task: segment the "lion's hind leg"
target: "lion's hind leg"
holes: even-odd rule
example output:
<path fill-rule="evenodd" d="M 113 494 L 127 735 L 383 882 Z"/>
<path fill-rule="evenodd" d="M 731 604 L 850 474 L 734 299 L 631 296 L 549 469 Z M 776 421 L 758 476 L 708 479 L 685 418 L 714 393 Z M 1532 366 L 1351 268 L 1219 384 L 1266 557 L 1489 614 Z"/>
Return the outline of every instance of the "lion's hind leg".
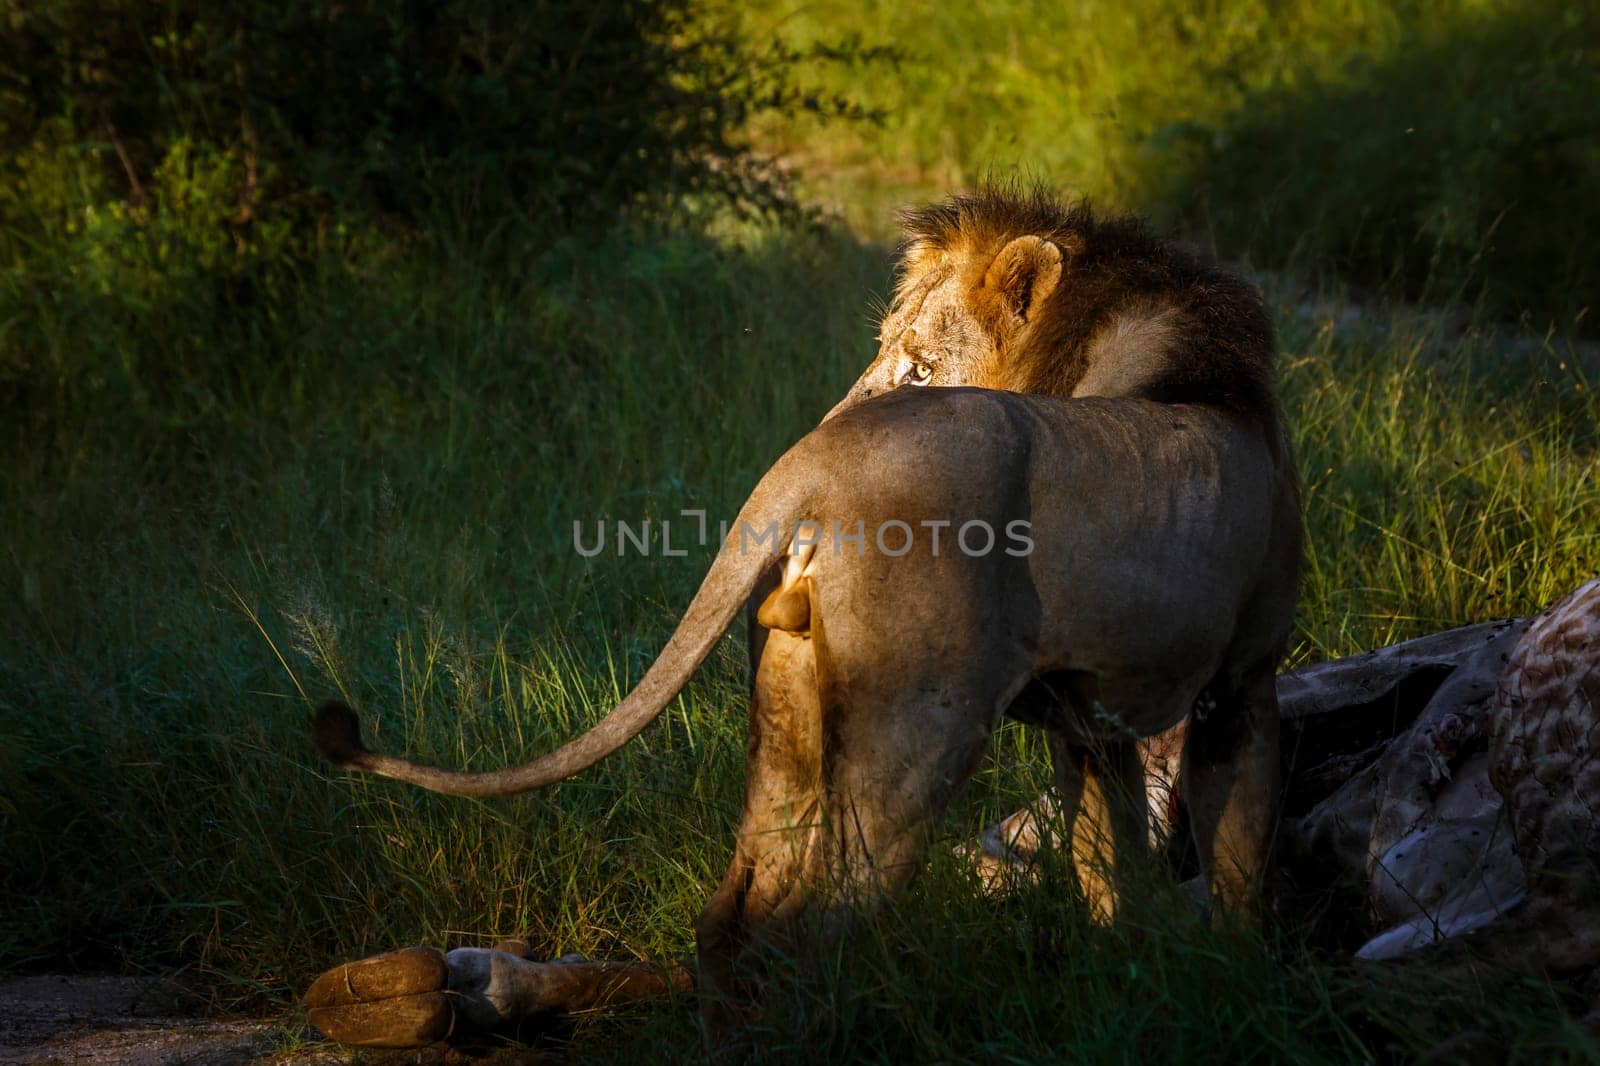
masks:
<path fill-rule="evenodd" d="M 1192 714 L 1184 750 L 1181 780 L 1191 827 L 1211 896 L 1228 912 L 1249 918 L 1259 913 L 1265 876 L 1275 832 L 1280 785 L 1279 718 L 1274 673 L 1270 665 L 1247 673 L 1229 692 L 1214 691 L 1215 707 Z"/>
<path fill-rule="evenodd" d="M 790 941 L 813 925 L 836 934 L 885 896 L 897 890 L 923 862 L 933 828 L 981 759 L 996 716 L 996 699 L 977 670 L 960 670 L 962 662 L 994 662 L 996 655 L 946 655 L 917 641 L 871 639 L 850 628 L 878 621 L 867 610 L 842 615 L 839 640 L 812 601 L 810 634 L 803 636 L 775 628 L 764 634 L 752 698 L 745 801 L 732 862 L 698 923 L 699 993 L 708 1031 L 721 1034 L 736 1026 L 764 963 L 763 945 L 786 951 L 800 946 Z"/>

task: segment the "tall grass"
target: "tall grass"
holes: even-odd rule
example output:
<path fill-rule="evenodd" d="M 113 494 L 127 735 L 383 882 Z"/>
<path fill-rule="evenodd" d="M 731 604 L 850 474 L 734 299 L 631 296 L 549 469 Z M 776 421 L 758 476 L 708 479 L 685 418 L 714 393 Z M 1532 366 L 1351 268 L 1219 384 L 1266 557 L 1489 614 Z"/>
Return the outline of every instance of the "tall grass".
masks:
<path fill-rule="evenodd" d="M 690 952 L 692 920 L 727 860 L 742 786 L 744 683 L 740 644 L 730 639 L 657 727 L 604 765 L 550 791 L 505 802 L 470 802 L 328 771 L 305 743 L 310 700 L 338 693 L 366 708 L 379 745 L 450 764 L 497 766 L 552 747 L 604 713 L 651 661 L 708 558 L 580 557 L 571 546 L 572 520 L 674 518 L 682 507 L 730 515 L 761 472 L 838 397 L 872 350 L 869 297 L 887 287 L 887 252 L 837 234 L 744 224 L 698 235 L 634 229 L 552 243 L 513 225 L 485 242 L 429 240 L 307 270 L 283 312 L 248 322 L 152 312 L 123 343 L 204 345 L 250 374 L 194 376 L 180 390 L 24 412 L 0 436 L 0 855 L 0 967 L 183 968 L 220 986 L 224 997 L 284 1002 L 332 962 L 405 943 L 484 943 L 517 933 L 545 952 L 650 958 Z M 1348 315 L 1341 295 L 1270 282 L 1283 337 L 1283 387 L 1304 475 L 1309 552 L 1294 658 L 1333 656 L 1453 624 L 1530 611 L 1600 569 L 1597 405 L 1581 352 L 1562 342 L 1528 343 L 1404 310 Z M 1267 943 L 1204 930 L 1170 907 L 1115 931 L 1088 928 L 1059 878 L 1015 904 L 985 904 L 946 851 L 909 898 L 835 953 L 779 972 L 758 1024 L 773 1059 L 1080 1058 L 1352 1059 L 1441 1038 L 1466 1019 L 1508 1035 L 1563 1039 L 1557 993 L 1539 984 L 1448 989 L 1356 974 L 1281 935 Z M 1008 726 L 947 829 L 957 839 L 1045 787 L 1048 761 L 1037 737 Z M 699 1053 L 693 1019 L 661 1011 L 579 1025 L 579 1045 L 594 1055 Z M 119 343 L 89 306 L 49 326 L 60 346 Z"/>
<path fill-rule="evenodd" d="M 729 669 L 695 692 L 667 728 L 640 749 L 633 831 L 602 848 L 606 821 L 622 817 L 614 787 L 561 790 L 576 806 L 527 808 L 555 821 L 491 815 L 479 828 L 442 838 L 415 837 L 418 797 L 372 793 L 348 810 L 353 793 L 328 783 L 305 744 L 306 695 L 342 693 L 373 708 L 386 743 L 408 744 L 439 758 L 499 762 L 517 745 L 546 746 L 611 702 L 648 661 L 702 560 L 581 559 L 571 548 L 571 522 L 705 506 L 718 514 L 752 485 L 854 360 L 845 338 L 867 335 L 859 295 L 878 274 L 875 255 L 819 237 L 776 242 L 774 233 L 714 245 L 687 236 L 529 251 L 532 265 L 516 278 L 494 277 L 491 254 L 430 247 L 378 274 L 330 269 L 309 280 L 301 313 L 246 347 L 225 321 L 165 323 L 172 329 L 218 330 L 240 363 L 279 369 L 236 391 L 224 377 L 196 401 L 54 413 L 7 427 L 4 512 L 7 584 L 0 690 L 5 692 L 4 956 L 13 963 L 149 956 L 198 960 L 256 977 L 269 962 L 255 938 L 345 927 L 335 940 L 312 932 L 319 955 L 399 935 L 395 924 L 430 914 L 429 934 L 486 928 L 479 907 L 513 915 L 490 924 L 517 928 L 556 918 L 531 869 L 509 881 L 483 876 L 485 863 L 515 851 L 543 871 L 586 885 L 599 908 L 567 911 L 571 922 L 637 936 L 640 924 L 602 921 L 622 895 L 604 889 L 613 877 L 677 877 L 684 850 L 656 836 L 659 796 L 694 799 L 677 819 L 687 835 L 720 837 L 737 769 L 701 761 L 701 722 L 725 723 Z M 555 851 L 586 850 L 612 871 L 585 878 L 585 864 L 552 862 Z M 810 320 L 814 302 L 853 309 L 830 323 Z M 649 750 L 678 752 L 676 773 L 660 773 Z M 681 857 L 670 864 L 633 860 L 662 848 Z M 711 699 L 719 707 L 703 716 L 690 709 Z"/>

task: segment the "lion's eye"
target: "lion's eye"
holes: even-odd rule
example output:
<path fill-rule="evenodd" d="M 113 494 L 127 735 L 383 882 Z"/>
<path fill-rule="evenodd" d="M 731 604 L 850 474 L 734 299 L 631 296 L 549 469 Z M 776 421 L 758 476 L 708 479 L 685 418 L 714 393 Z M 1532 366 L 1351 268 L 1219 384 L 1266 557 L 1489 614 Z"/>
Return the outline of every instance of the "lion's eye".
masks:
<path fill-rule="evenodd" d="M 933 373 L 933 369 L 928 363 L 914 363 L 911 372 L 911 376 L 914 383 L 919 385 L 926 384 L 931 378 Z"/>

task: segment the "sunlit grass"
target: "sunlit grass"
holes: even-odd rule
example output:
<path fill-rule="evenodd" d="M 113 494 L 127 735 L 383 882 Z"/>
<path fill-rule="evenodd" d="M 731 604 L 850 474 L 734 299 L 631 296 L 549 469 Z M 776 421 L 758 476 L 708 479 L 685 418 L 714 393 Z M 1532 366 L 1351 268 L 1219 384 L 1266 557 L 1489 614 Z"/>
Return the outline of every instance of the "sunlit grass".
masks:
<path fill-rule="evenodd" d="M 1592 576 L 1600 562 L 1600 489 L 1595 480 L 1600 408 L 1594 394 L 1595 355 L 1570 341 L 1521 337 L 1513 331 L 1452 335 L 1438 318 L 1403 310 L 1372 313 L 1346 337 L 1337 336 L 1330 318 L 1289 320 L 1283 331 L 1284 384 L 1303 478 L 1308 540 L 1302 630 L 1315 658 L 1477 619 L 1531 612 Z"/>
<path fill-rule="evenodd" d="M 842 238 L 755 227 L 711 239 L 630 230 L 582 244 L 412 250 L 378 264 L 333 264 L 307 280 L 302 305 L 245 333 L 209 321 L 145 318 L 127 344 L 161 344 L 164 331 L 214 332 L 238 378 L 190 380 L 149 407 L 90 406 L 5 430 L 0 571 L 0 953 L 4 967 L 182 967 L 221 983 L 223 996 L 286 1002 L 331 962 L 407 943 L 480 944 L 518 934 L 549 954 L 660 958 L 692 952 L 691 923 L 727 861 L 742 784 L 744 686 L 741 642 L 730 639 L 655 728 L 602 766 L 545 793 L 489 804 L 328 772 L 305 743 L 310 699 L 339 694 L 361 706 L 377 743 L 449 765 L 498 766 L 547 750 L 601 716 L 644 670 L 701 576 L 707 556 L 580 559 L 570 546 L 572 519 L 671 517 L 687 506 L 730 515 L 761 472 L 835 400 L 872 351 L 868 298 L 887 284 L 886 251 Z M 1305 483 L 1309 551 L 1294 657 L 1325 658 L 1463 622 L 1530 611 L 1600 569 L 1597 405 L 1577 355 L 1562 342 L 1528 346 L 1402 309 L 1374 309 L 1340 329 L 1335 298 L 1273 282 L 1283 341 L 1283 389 Z M 1277 933 L 1267 942 L 1206 931 L 1171 906 L 1121 930 L 1089 929 L 1058 878 L 1014 904 L 983 902 L 946 851 L 904 905 L 877 916 L 847 948 L 779 974 L 758 1021 L 772 1059 L 994 1060 L 1170 1058 L 1352 1060 L 1476 1017 L 1506 1033 L 1551 1034 L 1561 1023 L 1548 989 L 1472 990 L 1402 1038 L 1384 1004 L 1433 1001 L 1425 988 L 1400 999 Z M 1008 726 L 948 828 L 955 840 L 1045 786 L 1048 764 L 1038 738 Z M 699 1036 L 689 1015 L 663 1011 L 578 1026 L 579 1045 L 594 1055 L 696 1055 Z M 59 325 L 64 346 L 103 326 L 88 315 Z"/>
<path fill-rule="evenodd" d="M 894 49 L 895 61 L 841 61 L 816 68 L 819 98 L 842 94 L 881 116 L 877 124 L 817 122 L 805 111 L 764 116 L 757 143 L 798 164 L 807 191 L 864 231 L 888 237 L 896 204 L 972 185 L 991 176 L 1038 178 L 1106 204 L 1154 213 L 1163 225 L 1232 255 L 1399 291 L 1434 304 L 1465 299 L 1567 328 L 1591 312 L 1598 279 L 1584 234 L 1596 229 L 1600 174 L 1591 102 L 1600 90 L 1600 15 L 1594 7 L 1549 0 L 1440 0 L 1427 4 L 1379 0 L 1226 0 L 1200 5 L 1144 0 L 948 4 L 871 0 L 712 0 L 712 8 L 731 10 L 754 42 L 857 43 Z"/>

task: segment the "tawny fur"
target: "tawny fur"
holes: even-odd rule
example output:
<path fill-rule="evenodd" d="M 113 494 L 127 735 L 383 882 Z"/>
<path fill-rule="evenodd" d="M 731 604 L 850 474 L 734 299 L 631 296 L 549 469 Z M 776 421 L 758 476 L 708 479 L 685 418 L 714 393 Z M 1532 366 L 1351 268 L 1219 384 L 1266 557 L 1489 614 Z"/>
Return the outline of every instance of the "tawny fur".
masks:
<path fill-rule="evenodd" d="M 1274 392 L 1274 337 L 1269 315 L 1256 288 L 1239 274 L 1210 260 L 1187 244 L 1154 235 L 1135 217 L 1099 217 L 1085 202 L 1067 202 L 1042 187 L 993 186 L 901 212 L 903 232 L 894 299 L 879 321 L 879 353 L 828 417 L 902 386 L 971 387 L 1062 397 L 1136 398 L 1216 409 L 1253 427 L 1277 458 L 1288 502 L 1297 508 L 1298 489 Z M 1173 779 L 1161 754 L 1183 749 L 1185 721 L 1141 745 L 1151 818 L 1163 835 L 1172 822 Z M 772 593 L 759 620 L 756 609 L 776 581 L 764 582 L 750 606 L 752 678 L 764 640 L 754 621 L 800 633 L 808 623 L 804 598 L 786 584 Z M 1287 554 L 1298 559 L 1301 535 L 1297 522 L 1281 541 Z M 1274 571 L 1284 575 L 1292 598 L 1297 566 Z"/>

